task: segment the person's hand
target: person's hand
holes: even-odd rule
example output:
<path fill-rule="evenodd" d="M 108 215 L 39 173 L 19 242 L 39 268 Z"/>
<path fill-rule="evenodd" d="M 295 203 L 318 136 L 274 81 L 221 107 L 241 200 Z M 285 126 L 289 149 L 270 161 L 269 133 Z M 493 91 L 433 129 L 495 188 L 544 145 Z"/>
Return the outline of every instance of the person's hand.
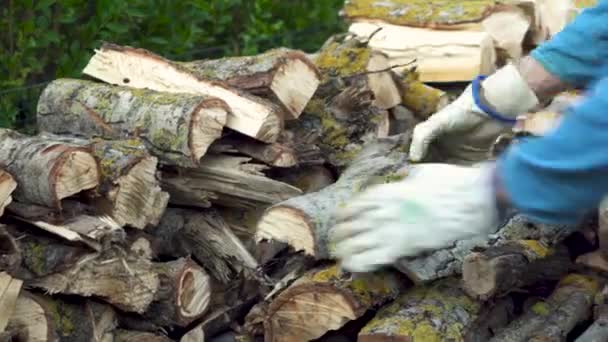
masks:
<path fill-rule="evenodd" d="M 330 233 L 331 243 L 335 246 L 334 255 L 342 264 L 342 268 L 350 272 L 369 272 L 383 266 L 392 264 L 402 257 L 415 256 L 422 252 L 446 247 L 458 240 L 494 233 L 498 225 L 498 216 L 492 183 L 492 165 L 478 165 L 470 167 L 441 164 L 415 164 L 407 178 L 399 182 L 375 186 L 370 188 L 355 198 L 336 213 L 336 224 Z"/>
<path fill-rule="evenodd" d="M 516 67 L 512 65 L 507 65 L 483 81 L 477 81 L 468 86 L 458 99 L 415 127 L 410 152 L 410 160 L 417 162 L 423 160 L 432 142 L 436 142 L 438 152 L 444 160 L 453 160 L 469 162 L 477 162 L 485 159 L 491 146 L 499 135 L 509 131 L 517 116 L 525 113 L 537 106 L 539 102 L 535 94 L 522 77 Z M 474 92 L 477 92 L 478 102 L 485 108 L 480 108 L 474 99 Z"/>

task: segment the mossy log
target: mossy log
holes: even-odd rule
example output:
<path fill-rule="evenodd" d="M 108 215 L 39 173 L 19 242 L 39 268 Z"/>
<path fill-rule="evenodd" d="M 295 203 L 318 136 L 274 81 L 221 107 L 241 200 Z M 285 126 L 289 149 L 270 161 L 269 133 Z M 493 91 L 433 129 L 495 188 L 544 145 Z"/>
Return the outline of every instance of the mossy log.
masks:
<path fill-rule="evenodd" d="M 58 134 L 71 134 L 89 138 L 94 137 L 102 137 L 108 139 L 123 139 L 127 137 L 140 137 L 146 144 L 151 153 L 165 163 L 192 167 L 199 164 L 200 158 L 205 154 L 211 143 L 221 136 L 222 130 L 226 122 L 228 107 L 223 101 L 213 97 L 198 95 L 165 93 L 147 89 L 135 89 L 76 79 L 59 79 L 50 83 L 43 91 L 38 102 L 37 113 L 37 121 L 42 130 Z"/>
<path fill-rule="evenodd" d="M 0 129 L 0 167 L 12 175 L 18 185 L 13 195 L 16 200 L 45 206 L 56 209 L 61 209 L 61 200 L 86 190 L 93 189 L 99 185 L 99 170 L 98 165 L 90 150 L 84 147 L 59 142 L 36 136 L 27 136 L 8 129 Z"/>
<path fill-rule="evenodd" d="M 4 210 L 12 201 L 12 192 L 17 188 L 17 183 L 13 177 L 7 172 L 1 169 L 0 170 L 0 218 L 4 214 Z"/>
<path fill-rule="evenodd" d="M 357 339 L 362 342 L 389 341 L 486 341 L 491 335 L 491 330 L 508 324 L 509 320 L 513 315 L 514 307 L 513 301 L 508 297 L 495 305 L 486 305 L 467 296 L 456 278 L 447 278 L 426 286 L 418 286 L 407 291 L 401 295 L 395 301 L 380 309 L 373 319 L 361 330 Z"/>
<path fill-rule="evenodd" d="M 244 90 L 266 98 L 282 106 L 287 115 L 285 119 L 297 119 L 306 105 L 318 87 L 320 75 L 313 63 L 301 51 L 284 48 L 276 48 L 257 55 L 234 57 L 230 57 L 214 60 L 203 60 L 181 63 L 179 64 L 201 79 L 213 79 L 223 81 L 231 87 Z"/>
<path fill-rule="evenodd" d="M 297 153 L 294 149 L 279 143 L 265 143 L 243 136 L 226 136 L 219 140 L 211 146 L 211 151 L 215 153 L 239 153 L 252 158 L 256 161 L 261 162 L 267 165 L 280 168 L 287 168 L 292 167 L 298 164 Z"/>
<path fill-rule="evenodd" d="M 268 209 L 263 216 L 257 226 L 256 240 L 260 241 L 265 240 L 284 242 L 291 246 L 296 251 L 302 251 L 318 259 L 330 259 L 330 247 L 328 241 L 330 230 L 334 225 L 334 211 L 367 186 L 373 184 L 393 181 L 404 177 L 407 164 L 407 153 L 409 137 L 403 135 L 381 139 L 371 143 L 365 147 L 351 164 L 342 174 L 336 183 L 318 191 L 284 201 Z"/>
<path fill-rule="evenodd" d="M 261 164 L 249 163 L 252 158 L 232 156 L 222 154 L 210 155 L 204 157 L 199 168 L 164 168 L 161 182 L 163 189 L 170 194 L 170 204 L 207 208 L 213 203 L 229 207 L 250 208 L 273 204 L 301 194 L 300 190 L 287 184 L 273 180 L 265 176 L 262 171 L 269 167 Z"/>
<path fill-rule="evenodd" d="M 505 328 L 497 333 L 490 341 L 494 342 L 537 341 L 564 341 L 574 327 L 590 318 L 594 297 L 601 289 L 599 280 L 592 277 L 580 274 L 570 274 L 563 278 L 552 293 L 546 300 L 538 302 L 522 315 Z"/>
<path fill-rule="evenodd" d="M 534 253 L 535 247 L 540 246 L 547 248 L 553 248 L 577 230 L 577 226 L 569 225 L 557 225 L 535 224 L 531 222 L 522 215 L 515 215 L 501 227 L 497 227 L 497 233 L 486 237 L 479 237 L 468 240 L 456 241 L 452 247 L 438 250 L 412 258 L 403 258 L 394 264 L 399 270 L 408 275 L 411 280 L 418 284 L 430 282 L 437 279 L 461 274 L 464 260 L 472 251 L 489 250 L 505 244 L 510 240 L 527 241 L 530 253 Z"/>
<path fill-rule="evenodd" d="M 224 220 L 215 209 L 195 210 L 169 208 L 166 212 L 158 226 L 149 229 L 149 232 L 163 242 L 163 254 L 178 257 L 190 255 L 208 270 L 213 277 L 223 283 L 227 283 L 237 277 L 242 271 L 247 270 L 254 271 L 257 267 L 257 262 L 245 247 L 238 237 L 236 237 Z"/>
<path fill-rule="evenodd" d="M 158 333 L 154 333 L 138 331 L 119 329 L 114 332 L 114 342 L 172 342 L 173 340 L 166 336 Z M 202 339 L 196 342 L 200 342 L 205 341 Z"/>
<path fill-rule="evenodd" d="M 27 336 L 27 342 L 68 341 L 111 341 L 112 334 L 116 324 L 116 314 L 110 306 L 92 301 L 86 300 L 74 301 L 22 291 L 18 297 L 16 307 L 10 320 L 8 329 L 23 330 L 23 335 Z"/>
<path fill-rule="evenodd" d="M 147 50 L 112 44 L 103 44 L 95 53 L 83 71 L 83 73 L 108 83 L 142 89 L 145 88 L 161 92 L 195 94 L 213 100 L 215 116 L 225 111 L 224 104 L 228 102 L 229 106 L 225 125 L 230 128 L 244 134 L 265 142 L 275 142 L 281 130 L 283 111 L 271 102 L 230 87 L 220 82 L 202 78 L 177 63 L 168 60 Z M 216 126 L 204 125 L 207 130 Z M 222 100 L 220 107 L 218 98 Z"/>
<path fill-rule="evenodd" d="M 399 293 L 407 287 L 408 283 L 399 273 L 386 271 L 370 274 L 360 274 L 356 275 L 341 273 L 339 266 L 335 265 L 309 271 L 274 299 L 269 306 L 264 323 L 264 337 L 266 341 L 312 340 L 320 337 L 329 331 L 338 329 L 348 322 L 359 318 L 368 310 L 376 308 L 397 297 Z"/>
<path fill-rule="evenodd" d="M 69 295 L 76 295 L 84 297 L 94 296 L 103 300 L 126 312 L 142 313 L 146 311 L 155 298 L 160 286 L 159 274 L 154 270 L 153 265 L 149 260 L 124 253 L 118 249 L 106 251 L 103 255 L 97 254 L 90 254 L 82 257 L 72 268 L 30 281 L 31 286 L 42 289 L 51 294 L 59 293 Z"/>
<path fill-rule="evenodd" d="M 475 251 L 467 256 L 463 262 L 463 267 L 462 271 L 464 284 L 467 293 L 475 298 L 486 300 L 493 297 L 500 297 L 509 292 L 533 285 L 541 281 L 557 281 L 571 269 L 572 263 L 567 248 L 561 244 L 554 248 L 548 247 L 542 243 L 535 240 L 522 240 L 520 241 L 509 241 L 502 245 L 482 251 Z"/>
<path fill-rule="evenodd" d="M 449 104 L 450 100 L 448 94 L 440 89 L 434 88 L 424 83 L 419 80 L 419 73 L 413 68 L 407 69 L 400 72 L 393 72 L 393 76 L 400 91 L 403 105 L 410 110 L 419 118 L 424 120 L 444 107 Z"/>
<path fill-rule="evenodd" d="M 169 195 L 161 190 L 159 181 L 156 176 L 158 158 L 149 155 L 143 142 L 137 139 L 125 140 L 107 140 L 96 138 L 88 140 L 70 136 L 61 136 L 42 132 L 41 137 L 87 147 L 91 149 L 92 153 L 100 165 L 100 184 L 97 190 L 101 197 L 96 198 L 95 204 L 98 214 L 105 214 L 110 216 L 121 226 L 127 225 L 134 228 L 143 229 L 149 225 L 157 225 L 168 203 Z"/>
<path fill-rule="evenodd" d="M 586 329 L 587 330 L 574 341 L 578 342 L 585 342 L 608 341 L 608 304 L 606 296 L 608 295 L 608 288 L 605 287 L 600 295 L 596 296 L 594 312 L 594 322 Z"/>

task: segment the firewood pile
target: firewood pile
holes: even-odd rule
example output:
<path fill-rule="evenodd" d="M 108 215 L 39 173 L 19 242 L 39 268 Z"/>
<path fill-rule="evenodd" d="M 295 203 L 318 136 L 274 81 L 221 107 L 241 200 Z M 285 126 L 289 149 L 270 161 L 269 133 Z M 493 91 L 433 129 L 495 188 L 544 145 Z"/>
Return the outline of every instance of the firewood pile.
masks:
<path fill-rule="evenodd" d="M 559 25 L 540 24 L 549 2 L 529 0 L 488 8 L 495 1 L 459 1 L 475 7 L 458 20 L 438 12 L 436 17 L 406 16 L 407 11 L 422 5 L 416 1 L 347 1 L 342 15 L 353 22 L 349 32 L 331 37 L 314 55 L 281 47 L 258 55 L 186 62 L 172 61 L 151 51 L 108 43 L 97 49 L 79 79 L 56 79 L 43 90 L 37 105 L 38 133 L 32 136 L 0 128 L 0 341 L 342 341 L 445 341 L 603 341 L 608 337 L 608 288 L 602 275 L 576 262 L 576 258 L 598 247 L 597 225 L 608 223 L 607 215 L 592 216 L 581 226 L 536 225 L 517 213 L 488 238 L 455 242 L 452 247 L 399 261 L 394 267 L 369 274 L 348 274 L 332 258 L 331 232 L 334 211 L 370 185 L 399 181 L 417 166 L 408 164 L 409 143 L 413 126 L 450 102 L 448 93 L 429 81 L 456 82 L 497 66 L 492 56 L 486 69 L 484 62 L 500 48 L 516 60 L 523 50 L 524 37 L 545 37 Z M 519 129 L 537 135 L 553 124 L 557 115 L 548 111 L 537 119 L 520 122 Z M 414 45 L 435 36 L 453 43 L 447 50 L 464 52 L 461 57 Z M 403 54 L 394 55 L 381 42 L 413 43 Z M 525 31 L 506 35 L 493 29 L 516 17 L 513 27 Z M 461 11 L 450 2 L 436 0 L 428 7 L 443 6 L 448 14 Z"/>

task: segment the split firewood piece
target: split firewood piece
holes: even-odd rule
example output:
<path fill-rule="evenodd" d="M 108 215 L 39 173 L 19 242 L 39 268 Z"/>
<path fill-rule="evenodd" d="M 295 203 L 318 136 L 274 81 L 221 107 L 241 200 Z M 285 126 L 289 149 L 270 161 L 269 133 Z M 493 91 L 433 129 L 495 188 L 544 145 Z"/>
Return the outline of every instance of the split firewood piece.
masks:
<path fill-rule="evenodd" d="M 407 291 L 398 297 L 395 301 L 380 309 L 373 319 L 360 331 L 358 341 L 364 342 L 387 341 L 439 341 L 443 340 L 458 341 L 486 341 L 491 336 L 491 329 L 501 328 L 508 324 L 513 315 L 514 307 L 513 300 L 507 297 L 494 305 L 486 305 L 467 296 L 456 278 L 449 278 L 424 286 L 418 286 Z"/>
<path fill-rule="evenodd" d="M 31 286 L 43 289 L 51 294 L 60 293 L 70 295 L 77 295 L 85 297 L 94 296 L 107 302 L 126 312 L 144 313 L 156 297 L 160 287 L 159 275 L 154 269 L 152 263 L 148 260 L 127 255 L 123 255 L 119 250 L 114 253 L 107 251 L 104 255 L 96 254 L 90 254 L 83 257 L 72 267 L 65 271 L 56 273 L 31 281 Z"/>
<path fill-rule="evenodd" d="M 247 91 L 266 98 L 281 105 L 287 115 L 285 119 L 297 119 L 316 90 L 320 81 L 320 76 L 318 70 L 302 51 L 280 48 L 270 50 L 258 55 L 250 56 L 230 57 L 214 60 L 204 60 L 181 63 L 179 64 L 200 79 L 213 79 L 223 81 L 230 86 Z"/>
<path fill-rule="evenodd" d="M 4 331 L 7 326 L 15 308 L 17 300 L 23 284 L 22 280 L 11 277 L 7 272 L 0 272 L 0 333 Z"/>
<path fill-rule="evenodd" d="M 279 169 L 271 170 L 270 177 L 277 180 L 281 181 L 296 187 L 302 191 L 305 194 L 319 191 L 332 184 L 336 181 L 335 177 L 327 167 L 320 165 L 313 165 L 311 166 L 304 166 L 286 169 Z"/>
<path fill-rule="evenodd" d="M 253 271 L 258 267 L 257 262 L 215 209 L 194 210 L 169 208 L 166 212 L 158 226 L 150 229 L 150 232 L 164 242 L 165 254 L 179 257 L 191 255 L 203 265 L 215 279 L 227 284 L 245 269 Z"/>
<path fill-rule="evenodd" d="M 381 272 L 355 275 L 349 274 L 342 274 L 337 265 L 309 271 L 273 300 L 268 309 L 264 325 L 265 335 L 265 341 L 313 340 L 320 337 L 329 331 L 338 329 L 348 322 L 362 316 L 367 310 L 376 308 L 396 298 L 400 292 L 406 288 L 409 283 L 400 274 L 393 272 Z"/>
<path fill-rule="evenodd" d="M 156 176 L 158 158 L 149 155 L 143 142 L 135 139 L 127 140 L 107 140 L 95 138 L 90 140 L 69 136 L 61 136 L 42 132 L 42 137 L 90 148 L 100 166 L 100 173 L 101 177 L 98 192 L 102 196 L 96 200 L 95 206 L 99 214 L 106 214 L 113 218 L 121 227 L 127 225 L 134 228 L 143 229 L 149 225 L 157 225 L 168 203 L 169 195 L 161 190 L 159 181 Z"/>
<path fill-rule="evenodd" d="M 17 185 L 16 181 L 9 173 L 1 169 L 0 170 L 0 216 L 2 216 L 6 207 L 12 202 L 12 192 L 16 189 Z"/>
<path fill-rule="evenodd" d="M 521 316 L 497 334 L 491 341 L 511 342 L 522 341 L 558 341 L 565 340 L 567 336 L 576 325 L 585 321 L 590 317 L 594 297 L 600 290 L 600 284 L 598 280 L 590 276 L 579 274 L 570 274 L 562 279 L 553 292 L 545 301 L 539 301 Z"/>
<path fill-rule="evenodd" d="M 159 326 L 164 327 L 178 326 L 184 327 L 203 316 L 209 307 L 212 292 L 211 285 L 211 280 L 208 274 L 197 264 L 188 258 L 180 258 L 180 259 L 164 263 L 155 263 L 153 269 L 158 273 L 160 280 L 160 286 L 155 296 L 154 300 L 143 316 L 146 320 L 154 323 Z"/>
<path fill-rule="evenodd" d="M 278 204 L 268 209 L 263 216 L 257 226 L 256 241 L 268 240 L 288 243 L 296 251 L 302 251 L 318 259 L 325 259 L 330 258 L 330 247 L 328 241 L 331 229 L 334 225 L 334 214 L 336 210 L 368 185 L 393 181 L 404 177 L 407 160 L 408 138 L 404 136 L 395 136 L 378 140 L 366 146 L 344 172 L 336 183 L 316 192 L 293 198 Z"/>
<path fill-rule="evenodd" d="M 608 341 L 608 304 L 607 299 L 608 291 L 608 287 L 604 287 L 600 295 L 596 296 L 596 301 L 594 311 L 594 321 L 584 333 L 576 339 L 576 342 L 585 342 Z"/>
<path fill-rule="evenodd" d="M 111 341 L 112 334 L 116 324 L 116 313 L 110 306 L 89 300 L 74 302 L 58 298 L 22 291 L 17 300 L 17 304 L 9 323 L 9 329 L 22 329 L 28 341 L 34 342 L 53 341 Z"/>
<path fill-rule="evenodd" d="M 186 166 L 196 166 L 213 141 L 220 137 L 226 121 L 228 106 L 221 99 L 202 95 L 165 93 L 147 89 L 136 89 L 125 87 L 119 87 L 89 81 L 72 79 L 59 79 L 50 83 L 41 94 L 37 109 L 37 124 L 45 131 L 58 134 L 68 134 L 86 137 L 102 137 L 108 139 L 123 139 L 127 137 L 141 137 L 150 151 L 164 163 Z"/>
<path fill-rule="evenodd" d="M 114 336 L 114 342 L 172 342 L 173 340 L 166 336 L 160 334 L 147 332 L 128 330 L 120 329 L 115 331 Z M 201 339 L 195 342 L 200 342 L 204 341 L 204 339 Z"/>
<path fill-rule="evenodd" d="M 419 73 L 414 67 L 400 72 L 393 72 L 393 75 L 400 90 L 402 98 L 402 104 L 416 115 L 419 119 L 426 119 L 440 110 L 444 107 L 449 104 L 450 100 L 448 94 L 441 90 L 422 83 L 419 79 Z"/>
<path fill-rule="evenodd" d="M 112 44 L 103 44 L 101 48 L 95 51 L 95 54 L 84 69 L 83 73 L 108 83 L 136 88 L 145 88 L 162 92 L 195 94 L 222 100 L 229 104 L 229 109 L 225 125 L 230 128 L 244 134 L 265 142 L 275 142 L 281 129 L 282 110 L 271 102 L 228 87 L 220 82 L 202 78 L 177 63 L 170 61 L 147 50 Z M 219 115 L 219 110 L 215 109 L 215 115 Z M 222 105 L 222 115 L 224 109 Z"/>
<path fill-rule="evenodd" d="M 417 284 L 429 282 L 437 279 L 461 274 L 464 260 L 470 253 L 478 248 L 485 250 L 493 249 L 504 244 L 510 240 L 535 240 L 551 249 L 577 230 L 577 225 L 558 225 L 534 224 L 521 215 L 515 215 L 503 227 L 497 227 L 497 234 L 486 237 L 482 236 L 466 240 L 456 241 L 452 247 L 441 249 L 413 258 L 403 258 L 394 265 Z M 411 172 L 415 172 L 415 167 L 411 167 Z M 536 245 L 535 241 L 532 245 Z"/>
<path fill-rule="evenodd" d="M 216 141 L 210 150 L 215 153 L 241 153 L 267 165 L 282 168 L 287 168 L 295 166 L 298 163 L 296 151 L 289 147 L 279 143 L 265 143 L 243 136 L 228 136 Z"/>
<path fill-rule="evenodd" d="M 503 245 L 472 253 L 465 258 L 462 271 L 465 290 L 473 297 L 483 300 L 487 300 L 493 297 L 499 297 L 511 291 L 543 281 L 559 280 L 569 270 L 572 265 L 567 248 L 561 245 L 554 248 L 548 247 L 536 240 L 509 241 Z"/>
<path fill-rule="evenodd" d="M 389 62 L 393 65 L 400 65 L 409 63 L 415 59 L 417 68 L 420 73 L 420 82 L 466 82 L 470 81 L 479 74 L 491 74 L 496 68 L 496 52 L 493 40 L 489 33 L 481 31 L 442 30 L 434 30 L 381 23 L 367 22 L 356 22 L 350 26 L 349 31 L 361 39 L 369 39 L 369 47 L 387 55 Z M 394 70 L 400 72 L 406 67 L 402 66 Z"/>
<path fill-rule="evenodd" d="M 220 155 L 208 155 L 203 158 L 198 168 L 178 168 L 174 169 L 164 168 L 161 182 L 164 190 L 170 194 L 170 204 L 199 207 L 205 208 L 210 206 L 211 202 L 229 207 L 250 208 L 273 204 L 301 194 L 300 190 L 287 184 L 273 180 L 265 176 L 262 171 L 268 168 L 265 165 L 250 163 L 250 158 L 218 154 Z"/>
<path fill-rule="evenodd" d="M 18 184 L 13 196 L 17 200 L 46 206 L 57 209 L 61 209 L 61 200 L 86 190 L 95 188 L 99 183 L 99 172 L 97 162 L 91 154 L 89 149 L 42 138 L 35 136 L 27 136 L 8 129 L 0 129 L 0 167 L 9 172 Z"/>

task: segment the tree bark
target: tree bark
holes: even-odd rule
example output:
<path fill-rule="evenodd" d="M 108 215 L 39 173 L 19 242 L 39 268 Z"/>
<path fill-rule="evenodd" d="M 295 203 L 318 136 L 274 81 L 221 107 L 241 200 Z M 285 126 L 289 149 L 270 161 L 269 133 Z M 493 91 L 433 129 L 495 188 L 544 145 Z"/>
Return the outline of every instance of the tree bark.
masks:
<path fill-rule="evenodd" d="M 344 172 L 336 183 L 316 192 L 293 198 L 278 204 L 268 209 L 258 223 L 256 237 L 257 241 L 270 240 L 284 242 L 293 247 L 295 251 L 302 251 L 318 259 L 326 259 L 330 257 L 327 239 L 334 224 L 333 214 L 338 207 L 350 199 L 357 193 L 373 183 L 384 182 L 402 178 L 401 172 L 407 163 L 407 155 L 402 151 L 407 151 L 409 138 L 402 136 L 390 137 L 392 138 L 381 139 L 367 146 Z"/>
<path fill-rule="evenodd" d="M 4 213 L 5 209 L 12 201 L 12 192 L 17 188 L 17 183 L 13 177 L 7 172 L 1 169 L 0 170 L 0 218 Z"/>
<path fill-rule="evenodd" d="M 11 174 L 19 185 L 13 195 L 16 200 L 45 206 L 56 209 L 61 209 L 61 200 L 83 191 L 95 188 L 99 183 L 99 173 L 98 166 L 89 149 L 74 145 L 67 144 L 35 136 L 27 136 L 8 129 L 0 129 L 0 167 Z"/>
<path fill-rule="evenodd" d="M 21 251 L 17 242 L 14 236 L 7 231 L 7 227 L 4 225 L 0 225 L 0 270 L 4 270 L 10 274 L 14 275 L 19 268 L 22 262 L 22 256 Z"/>
<path fill-rule="evenodd" d="M 383 341 L 416 341 L 421 340 L 438 341 L 442 340 L 457 341 L 486 341 L 491 335 L 491 330 L 507 324 L 510 317 L 512 317 L 514 308 L 512 300 L 508 298 L 503 299 L 495 308 L 491 305 L 485 305 L 467 296 L 456 278 L 447 278 L 426 286 L 419 286 L 405 292 L 395 301 L 379 310 L 375 317 L 363 328 L 359 334 L 358 341 L 364 342 Z"/>
<path fill-rule="evenodd" d="M 201 166 L 195 169 L 184 169 L 180 168 L 174 169 L 167 168 L 163 169 L 162 180 L 163 189 L 170 194 L 170 203 L 187 206 L 202 207 L 208 207 L 213 203 L 228 207 L 251 208 L 273 204 L 301 194 L 300 190 L 287 184 L 267 178 L 261 171 L 267 169 L 265 165 L 249 163 L 250 158 L 229 156 L 230 155 L 208 155 L 201 161 Z"/>
<path fill-rule="evenodd" d="M 286 119 L 297 119 L 319 85 L 319 73 L 315 66 L 301 51 L 284 48 L 277 48 L 265 52 L 261 54 L 252 56 L 230 57 L 214 60 L 203 60 L 181 63 L 182 66 L 200 79 L 213 79 L 222 81 L 232 87 L 238 88 L 266 98 L 282 106 L 285 111 Z"/>
<path fill-rule="evenodd" d="M 104 44 L 95 54 L 84 69 L 83 73 L 111 84 L 127 86 L 134 88 L 147 88 L 152 90 L 173 93 L 186 93 L 221 99 L 230 105 L 226 121 L 226 126 L 244 134 L 265 142 L 274 142 L 280 133 L 282 124 L 281 119 L 283 115 L 282 110 L 270 102 L 229 87 L 221 82 L 200 78 L 184 67 L 146 50 L 111 44 Z"/>
<path fill-rule="evenodd" d="M 196 166 L 213 141 L 220 137 L 225 124 L 228 107 L 223 101 L 213 97 L 197 95 L 164 93 L 146 89 L 134 89 L 126 87 L 118 87 L 89 81 L 72 79 L 60 79 L 54 81 L 45 88 L 40 97 L 37 109 L 38 125 L 48 132 L 59 134 L 74 134 L 85 137 L 102 137 L 108 139 L 123 139 L 127 137 L 140 137 L 146 142 L 148 149 L 164 163 L 187 166 Z"/>
<path fill-rule="evenodd" d="M 562 279 L 555 290 L 547 300 L 536 303 L 530 309 L 495 336 L 490 341 L 512 342 L 519 341 L 564 341 L 568 333 L 578 324 L 588 319 L 591 315 L 591 310 L 594 296 L 600 291 L 600 282 L 592 277 L 579 274 L 570 274 Z"/>
<path fill-rule="evenodd" d="M 604 341 L 608 340 L 608 305 L 606 296 L 608 295 L 606 286 L 602 291 L 599 302 L 597 300 L 596 306 L 594 309 L 594 321 L 584 333 L 576 339 L 576 342 L 587 342 Z"/>
<path fill-rule="evenodd" d="M 371 274 L 352 275 L 348 274 L 340 274 L 338 266 L 333 266 L 312 270 L 299 279 L 287 289 L 274 299 L 269 306 L 264 324 L 264 341 L 312 340 L 320 337 L 331 330 L 339 329 L 347 322 L 361 317 L 367 310 L 376 308 L 393 299 L 406 287 L 407 281 L 395 272 L 382 272 Z"/>

